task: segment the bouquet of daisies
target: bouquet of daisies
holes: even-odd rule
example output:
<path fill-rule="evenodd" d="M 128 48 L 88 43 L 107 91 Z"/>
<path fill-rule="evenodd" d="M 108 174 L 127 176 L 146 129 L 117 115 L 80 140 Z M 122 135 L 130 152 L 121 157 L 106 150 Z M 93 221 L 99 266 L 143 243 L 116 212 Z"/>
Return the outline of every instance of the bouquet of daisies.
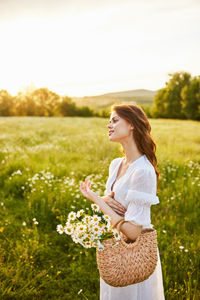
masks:
<path fill-rule="evenodd" d="M 100 251 L 104 249 L 104 244 L 103 246 L 102 241 L 107 239 L 114 238 L 114 245 L 118 243 L 117 241 L 120 240 L 120 234 L 118 230 L 112 227 L 111 218 L 107 215 L 103 214 L 97 204 L 91 204 L 91 210 L 87 209 L 87 214 L 84 209 L 82 209 L 76 212 L 72 211 L 68 214 L 67 220 L 64 226 L 61 224 L 57 225 L 57 232 L 60 234 L 66 233 L 67 235 L 71 235 L 72 240 L 76 243 L 80 243 L 84 248 L 88 248 L 95 247 Z"/>

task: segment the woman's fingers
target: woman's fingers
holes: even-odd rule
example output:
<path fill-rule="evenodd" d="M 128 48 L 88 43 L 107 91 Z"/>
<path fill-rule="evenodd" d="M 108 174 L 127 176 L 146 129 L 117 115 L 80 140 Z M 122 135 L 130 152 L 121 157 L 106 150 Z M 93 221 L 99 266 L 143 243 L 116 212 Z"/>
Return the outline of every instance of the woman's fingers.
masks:
<path fill-rule="evenodd" d="M 110 201 L 115 207 L 124 212 L 126 211 L 126 208 L 118 202 L 117 201 L 113 199 L 113 200 Z"/>
<path fill-rule="evenodd" d="M 125 213 L 125 210 L 120 207 L 114 203 L 110 203 L 109 206 L 119 212 L 124 213 Z"/>

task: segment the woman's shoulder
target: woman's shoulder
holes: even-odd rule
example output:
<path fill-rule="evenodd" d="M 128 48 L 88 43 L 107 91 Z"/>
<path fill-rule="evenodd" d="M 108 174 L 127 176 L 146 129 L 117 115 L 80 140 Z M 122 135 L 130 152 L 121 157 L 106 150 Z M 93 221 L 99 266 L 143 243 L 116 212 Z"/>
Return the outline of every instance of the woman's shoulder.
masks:
<path fill-rule="evenodd" d="M 150 171 L 154 173 L 155 171 L 155 169 L 153 165 L 147 157 L 145 154 L 143 157 L 144 159 L 140 161 L 137 167 L 139 169 L 141 169 L 146 170 L 150 172 Z"/>
<path fill-rule="evenodd" d="M 134 177 L 138 175 L 139 176 L 147 176 L 147 177 L 151 176 L 155 177 L 156 175 L 155 169 L 151 162 L 149 160 L 146 156 L 145 154 L 143 158 L 143 159 L 139 161 L 139 162 L 135 167 L 133 170 Z"/>
<path fill-rule="evenodd" d="M 111 174 L 112 172 L 118 164 L 119 162 L 120 160 L 121 162 L 122 157 L 116 157 L 118 158 L 114 158 L 110 163 L 109 168 Z"/>
<path fill-rule="evenodd" d="M 122 157 L 116 157 L 118 158 L 114 158 L 111 162 L 110 164 L 115 165 L 113 164 L 118 164 L 116 163 L 120 161 L 124 158 Z"/>

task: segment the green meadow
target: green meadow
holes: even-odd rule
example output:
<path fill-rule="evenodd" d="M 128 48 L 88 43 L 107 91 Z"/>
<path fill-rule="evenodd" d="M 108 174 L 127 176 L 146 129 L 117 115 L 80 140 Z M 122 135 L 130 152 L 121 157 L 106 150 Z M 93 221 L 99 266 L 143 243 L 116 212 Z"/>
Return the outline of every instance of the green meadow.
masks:
<path fill-rule="evenodd" d="M 109 142 L 107 125 L 109 119 L 72 117 L 63 118 L 33 117 L 1 117 L 0 122 L 0 299 L 4 300 L 21 299 L 68 299 L 80 299 L 99 300 L 99 275 L 96 262 L 96 253 L 94 248 L 87 249 L 78 244 L 73 243 L 71 237 L 65 234 L 60 235 L 56 230 L 57 224 L 63 223 L 70 211 L 88 207 L 93 203 L 84 198 L 79 189 L 80 181 L 89 176 L 92 183 L 92 189 L 101 196 L 104 192 L 108 173 L 109 162 L 116 157 L 123 156 L 121 144 Z M 160 175 L 158 196 L 160 200 L 159 204 L 151 207 L 151 220 L 158 234 L 158 244 L 161 260 L 165 294 L 166 300 L 185 299 L 200 300 L 200 243 L 199 239 L 200 197 L 200 122 L 187 120 L 157 119 L 149 119 L 152 129 L 152 134 L 157 146 L 157 156 Z"/>

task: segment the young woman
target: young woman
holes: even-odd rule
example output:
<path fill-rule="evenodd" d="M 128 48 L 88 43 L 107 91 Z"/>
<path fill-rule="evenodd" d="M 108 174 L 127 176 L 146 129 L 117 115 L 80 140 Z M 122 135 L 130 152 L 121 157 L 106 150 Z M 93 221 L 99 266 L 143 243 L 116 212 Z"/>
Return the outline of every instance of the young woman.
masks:
<path fill-rule="evenodd" d="M 150 206 L 160 203 L 157 195 L 156 197 L 159 174 L 157 167 L 157 161 L 155 153 L 156 146 L 150 134 L 151 127 L 144 111 L 137 105 L 114 105 L 111 112 L 110 121 L 108 125 L 110 141 L 120 143 L 126 156 L 116 158 L 111 161 L 109 168 L 109 176 L 106 185 L 106 189 L 102 198 L 91 190 L 91 184 L 86 178 L 85 183 L 81 182 L 80 189 L 83 195 L 98 205 L 103 213 L 111 216 L 111 222 L 114 226 L 123 216 L 126 222 L 122 224 L 120 230 L 124 234 L 130 239 L 135 240 L 138 236 L 143 228 L 152 228 L 150 213 Z M 145 281 L 123 287 L 115 287 L 108 285 L 100 276 L 100 300 L 165 300 L 162 273 L 159 251 L 157 246 L 158 260 L 156 268 L 150 277 Z"/>

